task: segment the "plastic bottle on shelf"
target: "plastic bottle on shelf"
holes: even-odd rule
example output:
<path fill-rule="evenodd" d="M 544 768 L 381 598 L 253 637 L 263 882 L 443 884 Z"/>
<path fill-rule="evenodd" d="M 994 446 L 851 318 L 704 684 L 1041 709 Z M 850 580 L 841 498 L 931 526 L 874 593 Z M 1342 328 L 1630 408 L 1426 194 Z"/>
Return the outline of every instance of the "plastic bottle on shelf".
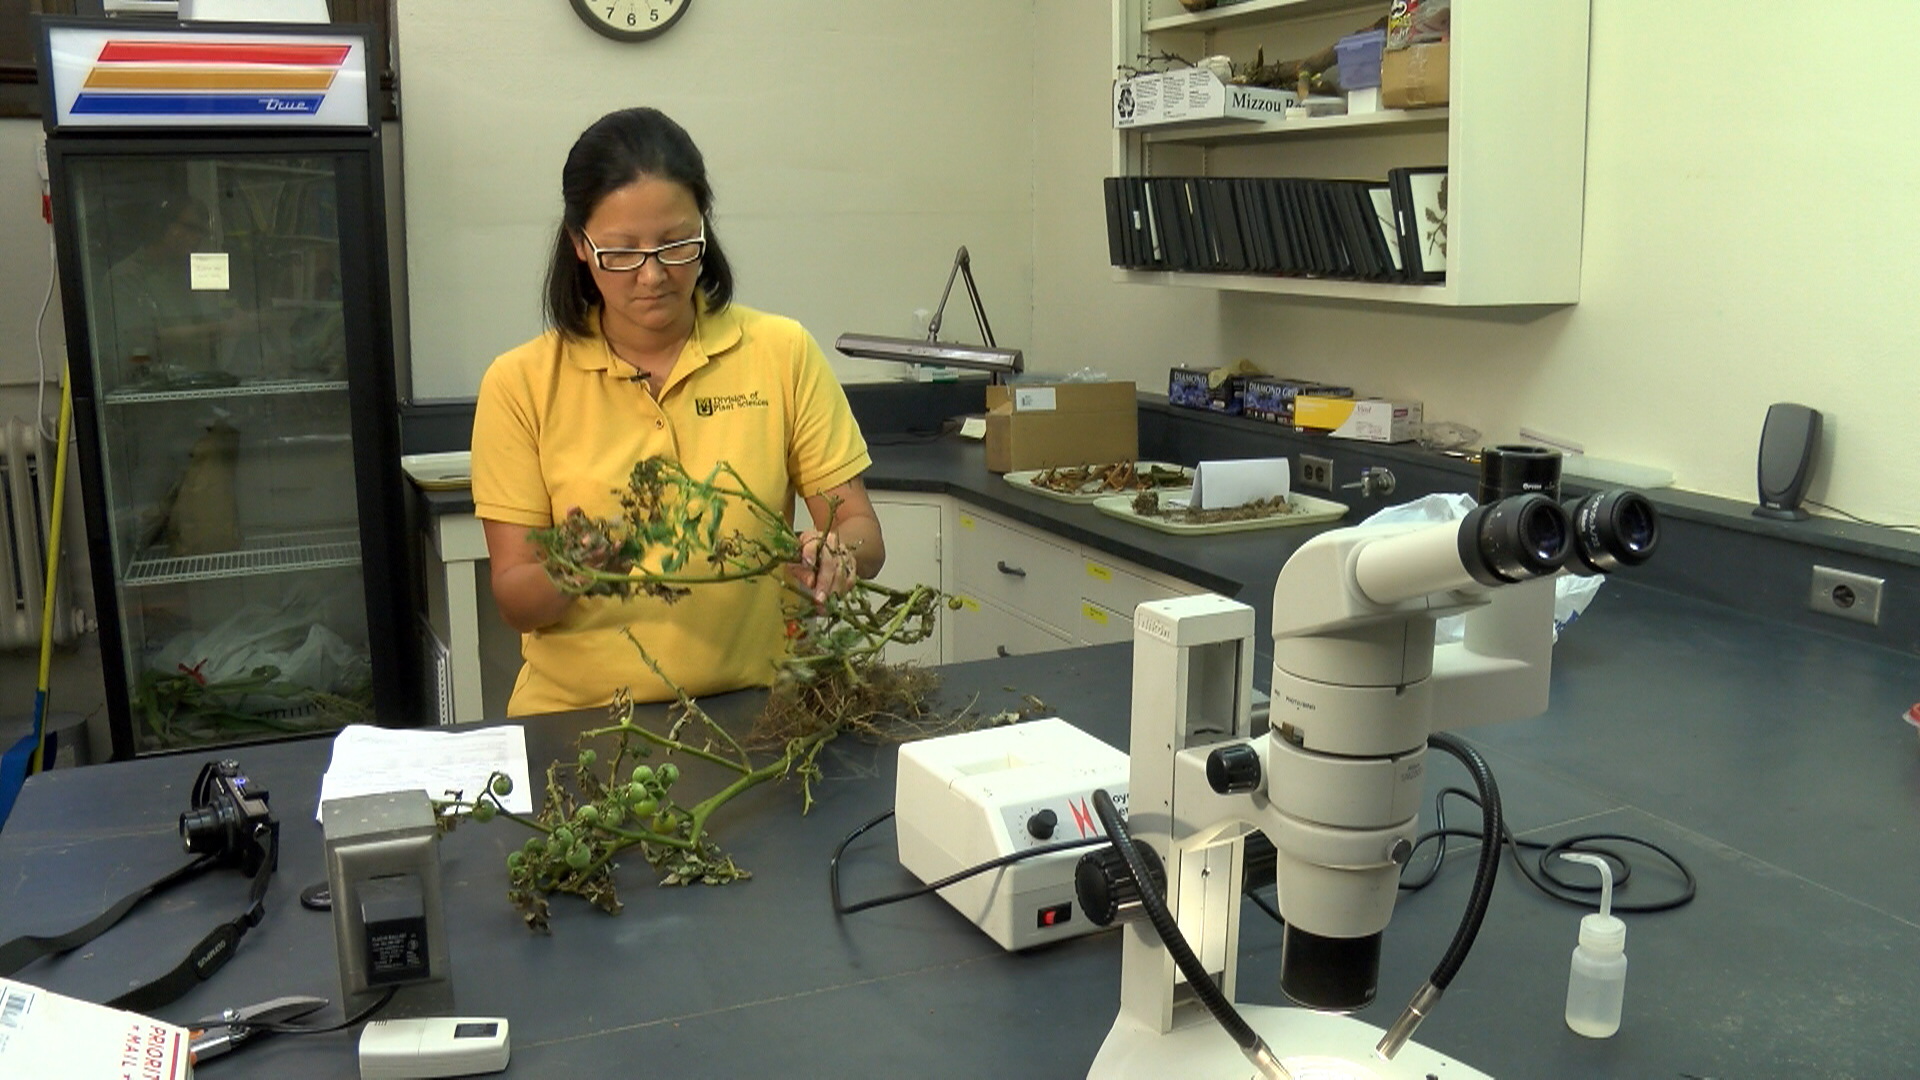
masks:
<path fill-rule="evenodd" d="M 1620 1027 L 1628 962 L 1624 952 L 1626 925 L 1611 913 L 1612 878 L 1610 865 L 1602 856 L 1562 852 L 1561 858 L 1594 866 L 1601 877 L 1601 902 L 1599 911 L 1581 918 L 1578 944 L 1572 955 L 1565 1014 L 1567 1026 L 1578 1034 L 1591 1038 L 1608 1038 Z"/>

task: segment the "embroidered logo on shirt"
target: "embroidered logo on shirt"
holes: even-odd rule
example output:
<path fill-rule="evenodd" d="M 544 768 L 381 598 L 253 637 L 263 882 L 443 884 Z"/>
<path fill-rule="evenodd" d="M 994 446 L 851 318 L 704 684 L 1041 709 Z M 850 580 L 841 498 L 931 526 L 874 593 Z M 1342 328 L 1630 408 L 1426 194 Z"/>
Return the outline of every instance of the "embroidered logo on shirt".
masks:
<path fill-rule="evenodd" d="M 695 398 L 696 414 L 702 417 L 708 417 L 735 409 L 756 407 L 765 408 L 770 404 L 764 397 L 761 391 L 756 390 L 748 393 L 734 394 Z"/>

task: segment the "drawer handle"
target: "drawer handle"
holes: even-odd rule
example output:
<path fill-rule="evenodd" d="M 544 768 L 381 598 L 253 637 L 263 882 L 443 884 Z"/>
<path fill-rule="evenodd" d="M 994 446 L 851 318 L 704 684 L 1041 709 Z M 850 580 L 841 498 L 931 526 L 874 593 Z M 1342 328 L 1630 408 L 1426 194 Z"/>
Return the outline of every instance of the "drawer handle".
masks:
<path fill-rule="evenodd" d="M 1019 567 L 1010 566 L 1003 560 L 997 562 L 997 569 L 1002 573 L 1011 576 L 1024 578 L 1026 575 L 1026 571 Z"/>
<path fill-rule="evenodd" d="M 996 645 L 996 652 L 998 657 L 1003 658 L 1007 658 L 1014 655 L 1003 645 Z"/>

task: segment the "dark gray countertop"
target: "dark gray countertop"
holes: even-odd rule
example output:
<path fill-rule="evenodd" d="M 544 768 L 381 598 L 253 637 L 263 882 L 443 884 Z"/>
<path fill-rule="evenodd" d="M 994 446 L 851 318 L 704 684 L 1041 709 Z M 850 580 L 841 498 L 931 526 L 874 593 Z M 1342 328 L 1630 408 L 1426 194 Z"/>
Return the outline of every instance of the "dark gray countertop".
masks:
<path fill-rule="evenodd" d="M 1506 863 L 1476 948 L 1419 1039 L 1500 1078 L 1876 1078 L 1910 1074 L 1920 1049 L 1911 1003 L 1920 999 L 1920 740 L 1896 717 L 1920 695 L 1920 660 L 1632 584 L 1620 584 L 1561 640 L 1547 715 L 1465 732 L 1493 764 L 1512 825 L 1534 840 L 1598 831 L 1628 832 L 1667 847 L 1698 875 L 1699 899 L 1672 913 L 1628 916 L 1630 972 L 1623 1029 L 1613 1040 L 1589 1041 L 1566 1031 L 1560 1016 L 1579 911 L 1542 898 Z M 814 812 L 802 818 L 791 788 L 759 790 L 728 808 L 718 837 L 756 877 L 725 889 L 655 889 L 642 866 L 622 872 L 627 911 L 615 918 L 562 902 L 551 938 L 528 935 L 504 900 L 503 854 L 520 839 L 509 823 L 458 829 L 443 846 L 458 1008 L 513 1020 L 513 1076 L 1071 1077 L 1084 1075 L 1117 1006 L 1118 940 L 1108 933 L 1008 956 L 943 904 L 927 899 L 835 920 L 824 883 L 826 859 L 842 835 L 892 803 L 893 749 L 836 745 Z M 0 839 L 0 938 L 64 930 L 179 860 L 172 833 L 199 759 L 174 756 L 45 773 L 30 781 Z M 239 761 L 273 796 L 287 836 L 265 923 L 245 940 L 231 966 L 162 1014 L 175 1021 L 281 994 L 337 995 L 327 920 L 297 907 L 297 890 L 320 877 L 320 833 L 311 820 L 328 743 L 312 740 L 241 748 Z M 187 942 L 238 910 L 244 884 L 231 872 L 194 881 L 69 958 L 29 966 L 22 978 L 98 1000 L 171 964 Z M 1124 746 L 1130 646 L 1115 645 L 948 667 L 943 698 L 997 711 L 1033 692 L 1075 723 Z M 1389 1021 L 1441 954 L 1469 887 L 1470 864 L 1456 852 L 1434 888 L 1403 898 L 1386 938 L 1380 1000 L 1361 1015 L 1375 1025 Z M 202 1076 L 352 1077 L 348 1036 L 270 1040 L 203 1069 Z M 1250 906 L 1243 926 L 1242 1000 L 1275 1002 L 1278 933 Z M 883 828 L 850 849 L 845 884 L 851 898 L 909 885 Z M 1621 901 L 1667 896 L 1676 882 L 1652 857 L 1639 858 Z M 530 722 L 531 760 L 551 760 L 582 717 Z M 722 718 L 744 716 L 757 698 L 739 693 L 710 702 Z M 1466 778 L 1450 761 L 1431 767 L 1427 794 Z"/>

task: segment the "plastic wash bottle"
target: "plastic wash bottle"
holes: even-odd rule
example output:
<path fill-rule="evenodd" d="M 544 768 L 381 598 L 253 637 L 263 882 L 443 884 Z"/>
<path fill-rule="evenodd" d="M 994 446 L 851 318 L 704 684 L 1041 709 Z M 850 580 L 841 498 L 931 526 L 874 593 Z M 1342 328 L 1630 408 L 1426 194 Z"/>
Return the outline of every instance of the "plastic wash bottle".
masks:
<path fill-rule="evenodd" d="M 1611 913 L 1612 880 L 1610 864 L 1598 855 L 1562 852 L 1561 858 L 1594 866 L 1601 878 L 1601 902 L 1599 911 L 1581 918 L 1578 943 L 1572 955 L 1565 1014 L 1567 1026 L 1578 1034 L 1592 1038 L 1612 1037 L 1620 1025 L 1628 963 L 1624 952 L 1626 925 Z"/>

